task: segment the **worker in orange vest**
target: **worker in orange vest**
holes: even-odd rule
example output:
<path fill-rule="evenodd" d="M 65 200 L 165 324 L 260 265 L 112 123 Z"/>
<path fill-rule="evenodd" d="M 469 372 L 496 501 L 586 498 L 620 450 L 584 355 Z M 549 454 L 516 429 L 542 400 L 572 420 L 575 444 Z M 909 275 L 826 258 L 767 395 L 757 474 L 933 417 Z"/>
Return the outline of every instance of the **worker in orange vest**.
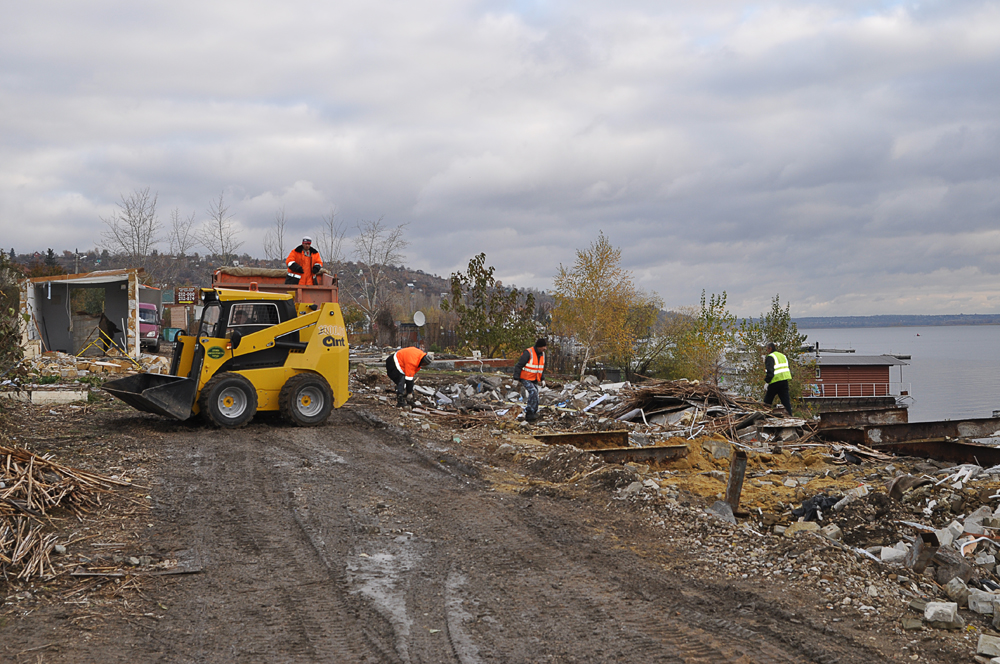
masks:
<path fill-rule="evenodd" d="M 412 400 L 416 374 L 423 367 L 429 366 L 433 359 L 433 353 L 426 353 L 417 347 L 406 347 L 399 350 L 389 356 L 386 360 L 386 368 L 388 377 L 396 386 L 397 406 L 405 406 L 407 398 Z"/>
<path fill-rule="evenodd" d="M 525 421 L 532 422 L 538 420 L 538 387 L 545 387 L 544 378 L 545 351 L 547 346 L 546 338 L 539 338 L 534 345 L 524 351 L 515 366 L 513 372 L 515 377 L 519 379 L 527 394 L 527 405 L 525 411 Z"/>
<path fill-rule="evenodd" d="M 290 252 L 286 260 L 288 270 L 285 284 L 306 285 L 317 285 L 317 276 L 323 267 L 322 261 L 319 252 L 312 248 L 312 239 L 307 236 L 302 238 L 302 243 Z"/>

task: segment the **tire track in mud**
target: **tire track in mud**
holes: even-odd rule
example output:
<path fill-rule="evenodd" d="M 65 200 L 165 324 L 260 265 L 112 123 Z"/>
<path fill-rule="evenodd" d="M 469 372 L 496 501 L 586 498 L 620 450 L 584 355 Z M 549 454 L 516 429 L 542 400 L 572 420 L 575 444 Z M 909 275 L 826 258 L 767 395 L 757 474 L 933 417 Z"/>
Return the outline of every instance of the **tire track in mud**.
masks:
<path fill-rule="evenodd" d="M 195 582 L 179 582 L 176 589 L 185 593 L 171 609 L 171 615 L 183 614 L 168 641 L 160 640 L 175 661 L 228 662 L 244 659 L 297 662 L 345 661 L 372 662 L 396 661 L 371 648 L 362 635 L 343 583 L 318 556 L 297 521 L 294 495 L 288 492 L 282 477 L 291 461 L 266 453 L 270 435 L 246 430 L 240 432 L 204 431 L 172 439 L 172 472 L 163 503 L 178 542 L 195 542 L 186 555 L 204 565 L 205 571 Z"/>
<path fill-rule="evenodd" d="M 677 664 L 831 662 L 870 662 L 879 659 L 855 644 L 839 645 L 819 627 L 783 632 L 780 608 L 745 617 L 733 611 L 735 592 L 715 593 L 717 588 L 683 576 L 627 549 L 614 535 L 615 519 L 632 517 L 569 499 L 500 493 L 476 477 L 476 469 L 452 457 L 440 441 L 435 448 L 372 417 L 342 409 L 325 428 L 301 429 L 255 424 L 241 432 L 198 432 L 172 442 L 175 460 L 183 460 L 186 444 L 196 451 L 175 475 L 168 501 L 179 538 L 197 536 L 192 555 L 202 555 L 206 569 L 223 570 L 222 581 L 210 579 L 203 598 L 191 597 L 192 620 L 174 630 L 186 633 L 174 648 L 191 661 L 235 661 L 233 656 L 290 661 L 446 662 L 476 664 L 486 661 L 644 661 Z M 236 625 L 219 625 L 217 616 L 228 616 Z M 774 618 L 775 627 L 760 626 L 763 617 Z M 193 594 L 203 589 L 192 584 L 184 586 Z M 225 605 L 243 602 L 235 611 Z"/>
<path fill-rule="evenodd" d="M 430 455 L 414 446 L 409 434 L 390 428 L 364 432 L 354 441 L 353 454 L 366 450 L 369 461 L 390 472 L 366 486 L 368 495 L 356 502 L 371 502 L 372 496 L 407 495 L 414 531 L 422 530 L 420 512 L 438 514 L 441 521 L 485 544 L 469 547 L 443 544 L 456 538 L 435 531 L 434 545 L 415 564 L 368 569 L 395 588 L 418 585 L 446 587 L 437 612 L 443 615 L 450 642 L 449 659 L 462 662 L 480 661 L 480 650 L 493 657 L 513 661 L 550 656 L 571 661 L 624 658 L 633 661 L 655 661 L 697 664 L 712 662 L 833 662 L 838 658 L 820 648 L 792 642 L 790 649 L 732 621 L 709 617 L 680 600 L 680 593 L 672 593 L 672 601 L 645 601 L 638 606 L 623 597 L 627 592 L 595 572 L 591 565 L 582 564 L 567 557 L 562 547 L 550 545 L 523 521 L 509 518 L 511 510 L 498 508 L 496 496 L 463 489 L 468 480 L 444 467 Z M 404 604 L 402 617 L 375 600 L 375 610 L 381 611 L 396 630 L 397 650 L 404 661 L 444 661 L 422 658 L 425 648 L 415 646 L 419 632 L 411 630 Z M 504 636 L 489 647 L 490 630 L 479 630 L 477 642 L 464 626 L 473 616 L 474 605 L 508 617 Z M 361 527 L 354 546 L 376 551 L 385 561 L 398 560 L 406 552 L 383 538 L 366 537 Z M 410 614 L 419 612 L 416 605 L 427 602 L 427 592 L 410 592 Z M 485 574 L 473 564 L 456 567 L 455 560 L 479 560 L 488 566 Z M 464 511 L 474 514 L 474 523 L 464 523 L 459 517 Z M 545 645 L 563 642 L 558 651 Z M 394 599 L 397 612 L 402 606 L 398 596 Z M 305 439 L 298 441 L 310 448 L 313 443 Z M 469 583 L 453 583 L 459 577 Z M 443 579 L 441 570 L 451 570 Z M 567 630 L 575 635 L 567 641 Z M 513 617 L 509 607 L 517 607 Z"/>

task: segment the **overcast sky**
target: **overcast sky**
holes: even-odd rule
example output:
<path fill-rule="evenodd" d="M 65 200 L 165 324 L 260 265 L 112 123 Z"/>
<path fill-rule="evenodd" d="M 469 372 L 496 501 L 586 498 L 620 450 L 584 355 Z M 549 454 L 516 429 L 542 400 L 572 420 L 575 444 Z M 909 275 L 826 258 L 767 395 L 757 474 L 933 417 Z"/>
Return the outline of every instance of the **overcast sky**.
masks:
<path fill-rule="evenodd" d="M 1000 2 L 811 2 L 475 1 L 336 3 L 284 1 L 58 2 L 5 3 L 0 33 L 0 243 L 19 252 L 93 248 L 120 195 L 147 186 L 159 195 L 159 219 L 167 226 L 173 208 L 202 220 L 212 199 L 224 191 L 249 254 L 263 256 L 262 236 L 282 206 L 293 238 L 318 233 L 322 216 L 334 209 L 347 224 L 383 217 L 389 225 L 408 223 L 406 265 L 446 277 L 482 250 L 507 283 L 547 289 L 557 269 L 604 231 L 642 287 L 659 293 L 668 307 L 696 304 L 702 290 L 728 293 L 732 312 L 758 315 L 778 293 L 795 314 L 1000 313 Z"/>

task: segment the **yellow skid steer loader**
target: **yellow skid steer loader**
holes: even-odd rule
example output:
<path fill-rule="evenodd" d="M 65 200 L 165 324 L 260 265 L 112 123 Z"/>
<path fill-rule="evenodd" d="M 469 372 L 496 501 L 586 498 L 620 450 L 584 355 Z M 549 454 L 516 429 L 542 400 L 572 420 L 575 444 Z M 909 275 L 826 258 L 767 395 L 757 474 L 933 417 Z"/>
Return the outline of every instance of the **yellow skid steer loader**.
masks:
<path fill-rule="evenodd" d="M 350 396 L 348 389 L 348 343 L 341 311 L 337 302 L 296 305 L 292 295 L 220 288 L 202 289 L 204 308 L 197 336 L 177 335 L 170 375 L 143 373 L 106 383 L 104 389 L 137 409 L 181 420 L 199 414 L 218 427 L 233 428 L 244 426 L 259 411 L 280 411 L 283 417 L 300 427 L 324 424 L 333 409 L 342 406 Z"/>

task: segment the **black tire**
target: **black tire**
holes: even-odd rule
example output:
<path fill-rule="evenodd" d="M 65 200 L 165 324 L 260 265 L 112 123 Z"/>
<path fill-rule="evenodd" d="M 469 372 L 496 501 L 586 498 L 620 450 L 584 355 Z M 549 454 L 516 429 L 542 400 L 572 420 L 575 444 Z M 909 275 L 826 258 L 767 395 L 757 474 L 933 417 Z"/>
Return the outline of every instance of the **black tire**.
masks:
<path fill-rule="evenodd" d="M 333 407 L 333 395 L 328 383 L 324 378 L 316 374 L 302 373 L 294 376 L 288 380 L 282 388 L 279 397 L 279 406 L 281 414 L 285 419 L 298 426 L 317 426 L 323 424 L 329 417 Z"/>
<path fill-rule="evenodd" d="M 158 353 L 160 350 L 160 341 L 158 338 L 154 345 L 152 345 L 152 349 L 154 353 Z"/>
<path fill-rule="evenodd" d="M 216 375 L 208 381 L 202 389 L 199 398 L 199 406 L 202 415 L 215 426 L 223 428 L 238 428 L 246 425 L 253 417 L 256 412 L 258 404 L 256 390 L 247 378 L 235 373 L 227 372 Z"/>

